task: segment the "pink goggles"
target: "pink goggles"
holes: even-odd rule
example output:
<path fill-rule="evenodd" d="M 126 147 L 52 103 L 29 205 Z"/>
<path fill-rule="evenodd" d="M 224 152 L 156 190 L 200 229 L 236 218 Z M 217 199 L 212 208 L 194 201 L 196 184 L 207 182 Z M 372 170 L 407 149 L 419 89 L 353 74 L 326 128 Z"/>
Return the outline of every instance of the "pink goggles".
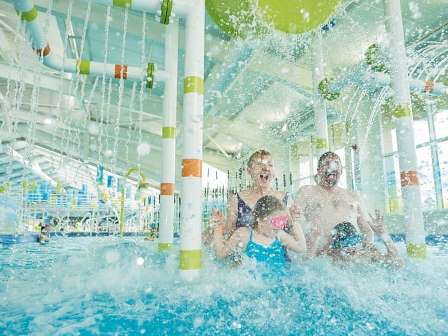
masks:
<path fill-rule="evenodd" d="M 279 216 L 275 216 L 271 218 L 271 223 L 274 228 L 283 229 L 287 227 L 289 218 L 288 215 L 281 215 Z"/>

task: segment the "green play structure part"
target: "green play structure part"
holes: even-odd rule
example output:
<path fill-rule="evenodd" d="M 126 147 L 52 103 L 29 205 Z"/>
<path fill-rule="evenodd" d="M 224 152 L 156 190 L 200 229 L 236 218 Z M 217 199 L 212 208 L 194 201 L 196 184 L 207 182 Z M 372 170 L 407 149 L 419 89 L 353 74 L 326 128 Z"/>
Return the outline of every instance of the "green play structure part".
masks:
<path fill-rule="evenodd" d="M 334 12 L 342 0 L 257 0 L 206 0 L 206 5 L 208 13 L 221 30 L 233 37 L 244 37 L 252 33 L 259 33 L 263 31 L 263 22 L 270 24 L 276 29 L 285 33 L 300 34 L 314 29 L 325 23 Z"/>

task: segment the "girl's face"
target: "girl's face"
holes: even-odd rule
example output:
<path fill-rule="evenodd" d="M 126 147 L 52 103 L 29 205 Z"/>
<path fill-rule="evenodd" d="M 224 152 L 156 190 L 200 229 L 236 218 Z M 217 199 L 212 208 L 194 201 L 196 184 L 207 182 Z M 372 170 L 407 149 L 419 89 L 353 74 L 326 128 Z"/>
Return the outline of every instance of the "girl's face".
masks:
<path fill-rule="evenodd" d="M 288 225 L 289 219 L 289 215 L 287 211 L 288 210 L 280 210 L 273 213 L 263 220 L 259 221 L 259 225 L 263 225 L 265 229 L 266 228 L 271 228 L 275 230 L 281 230 L 285 229 Z"/>
<path fill-rule="evenodd" d="M 268 156 L 261 156 L 253 160 L 248 168 L 248 172 L 252 179 L 255 185 L 265 187 L 270 186 L 274 177 L 273 161 L 271 156 L 267 155 Z"/>

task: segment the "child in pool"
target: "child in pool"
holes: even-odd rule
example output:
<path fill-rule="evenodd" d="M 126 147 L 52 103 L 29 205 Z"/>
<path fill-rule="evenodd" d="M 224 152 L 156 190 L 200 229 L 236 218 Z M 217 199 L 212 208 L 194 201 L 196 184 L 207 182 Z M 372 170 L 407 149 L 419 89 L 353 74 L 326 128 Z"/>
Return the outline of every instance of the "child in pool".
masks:
<path fill-rule="evenodd" d="M 401 266 L 404 264 L 395 245 L 389 235 L 386 231 L 383 224 L 383 217 L 377 209 L 375 217 L 371 216 L 371 222 L 368 223 L 372 229 L 379 237 L 382 241 L 386 249 L 386 254 L 382 253 L 374 244 L 361 244 L 363 237 L 350 222 L 339 223 L 335 228 L 329 243 L 320 253 L 330 256 L 335 262 L 352 263 L 377 263 L 396 266 Z"/>
<path fill-rule="evenodd" d="M 38 238 L 38 242 L 41 244 L 45 244 L 49 242 L 49 225 L 45 225 L 45 224 L 41 226 L 41 230 L 40 234 Z"/>
<path fill-rule="evenodd" d="M 259 199 L 254 207 L 254 211 L 255 222 L 253 228 L 247 227 L 241 227 L 234 231 L 232 235 L 227 239 L 224 238 L 224 217 L 221 215 L 219 222 L 214 228 L 213 233 L 213 244 L 217 257 L 222 259 L 227 257 L 237 251 L 243 252 L 247 256 L 275 268 L 285 266 L 288 261 L 288 257 L 284 247 L 295 252 L 302 253 L 306 253 L 306 242 L 302 231 L 298 232 L 299 239 L 295 240 L 290 234 L 286 233 L 283 229 L 287 226 L 290 219 L 288 211 L 280 201 L 274 196 L 267 195 Z"/>

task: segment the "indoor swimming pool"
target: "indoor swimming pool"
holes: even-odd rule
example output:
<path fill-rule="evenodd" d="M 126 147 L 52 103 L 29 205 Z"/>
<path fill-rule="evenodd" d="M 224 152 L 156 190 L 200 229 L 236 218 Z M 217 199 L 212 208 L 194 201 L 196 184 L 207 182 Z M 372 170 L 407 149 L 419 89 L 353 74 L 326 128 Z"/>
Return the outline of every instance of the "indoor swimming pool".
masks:
<path fill-rule="evenodd" d="M 49 245 L 29 244 L 3 245 L 0 250 L 0 308 L 2 315 L 0 322 L 0 335 L 91 335 L 95 334 L 132 335 L 222 335 L 432 335 L 443 335 L 448 329 L 448 243 L 430 246 L 428 259 L 422 263 L 408 260 L 402 269 L 388 269 L 378 266 L 336 266 L 324 259 L 294 263 L 290 271 L 283 277 L 264 277 L 263 271 L 246 259 L 243 267 L 217 265 L 210 256 L 206 256 L 201 278 L 193 283 L 185 283 L 178 278 L 176 251 L 164 256 L 157 254 L 155 244 L 139 238 L 86 237 L 82 238 L 54 238 Z"/>
<path fill-rule="evenodd" d="M 0 0 L 0 336 L 115 335 L 380 336 L 448 336 L 448 0 Z"/>

